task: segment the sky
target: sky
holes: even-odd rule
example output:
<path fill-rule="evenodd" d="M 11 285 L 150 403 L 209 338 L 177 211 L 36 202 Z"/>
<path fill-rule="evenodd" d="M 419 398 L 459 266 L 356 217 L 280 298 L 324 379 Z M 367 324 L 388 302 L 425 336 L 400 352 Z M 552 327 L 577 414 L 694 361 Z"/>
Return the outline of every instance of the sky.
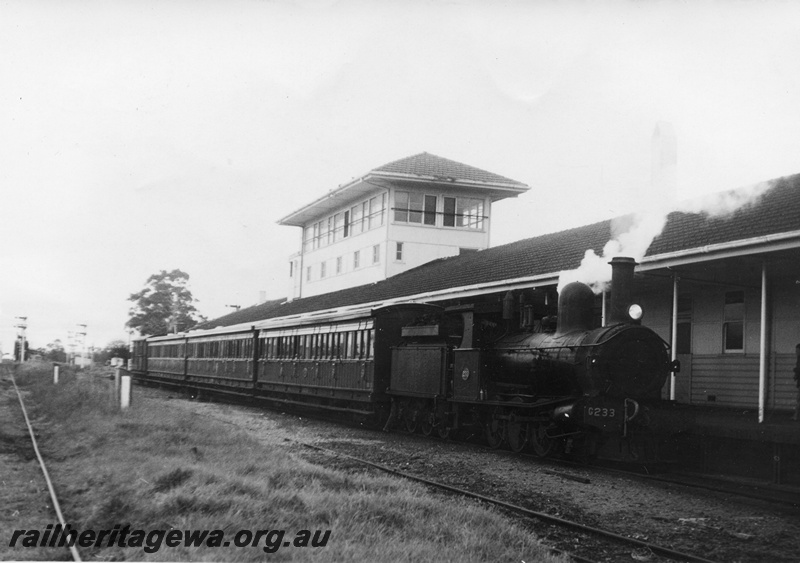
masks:
<path fill-rule="evenodd" d="M 458 0 L 360 1 L 17 1 L 0 0 L 0 349 L 11 353 L 19 317 L 27 317 L 27 338 L 36 349 L 75 332 L 86 332 L 86 344 L 102 348 L 115 339 L 127 340 L 128 296 L 142 289 L 149 275 L 177 268 L 187 272 L 199 312 L 211 319 L 232 311 L 226 305 L 253 305 L 263 290 L 270 299 L 287 295 L 289 255 L 299 249 L 300 229 L 275 224 L 284 215 L 380 165 L 424 151 L 491 171 L 530 185 L 529 193 L 493 206 L 492 246 L 613 217 L 634 210 L 651 179 L 651 140 L 657 123 L 669 123 L 677 140 L 677 196 L 680 200 L 800 172 L 800 3 L 787 1 L 693 2 L 556 2 Z"/>

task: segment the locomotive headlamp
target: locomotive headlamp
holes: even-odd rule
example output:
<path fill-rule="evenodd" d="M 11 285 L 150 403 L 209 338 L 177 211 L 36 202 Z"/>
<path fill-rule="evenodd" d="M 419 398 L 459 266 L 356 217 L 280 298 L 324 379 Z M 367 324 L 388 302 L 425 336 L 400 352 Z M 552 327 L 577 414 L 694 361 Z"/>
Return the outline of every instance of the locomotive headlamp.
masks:
<path fill-rule="evenodd" d="M 637 304 L 632 304 L 628 309 L 628 314 L 631 319 L 635 321 L 641 320 L 643 314 L 643 310 L 641 306 Z"/>

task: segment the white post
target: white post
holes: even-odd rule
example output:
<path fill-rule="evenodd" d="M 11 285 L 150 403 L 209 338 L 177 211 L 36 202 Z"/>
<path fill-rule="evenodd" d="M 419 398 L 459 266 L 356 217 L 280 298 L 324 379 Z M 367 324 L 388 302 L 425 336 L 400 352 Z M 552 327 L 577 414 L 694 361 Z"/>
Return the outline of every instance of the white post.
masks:
<path fill-rule="evenodd" d="M 759 394 L 758 407 L 759 411 L 758 418 L 759 423 L 763 423 L 765 414 L 767 362 L 767 351 L 766 347 L 767 329 L 767 282 L 766 263 L 762 263 L 761 298 L 760 325 L 760 347 L 759 370 Z"/>
<path fill-rule="evenodd" d="M 120 395 L 121 371 L 119 367 L 115 368 L 114 385 L 114 397 L 115 403 L 119 403 L 120 399 Z"/>
<path fill-rule="evenodd" d="M 131 396 L 131 378 L 129 375 L 121 376 L 121 396 L 120 405 L 122 410 L 126 410 L 130 406 Z"/>
<path fill-rule="evenodd" d="M 673 293 L 671 339 L 671 360 L 674 362 L 677 358 L 677 337 L 678 325 L 677 321 L 678 313 L 678 279 L 677 275 L 673 275 Z M 676 374 L 673 370 L 671 374 L 670 383 L 670 400 L 676 400 Z"/>
<path fill-rule="evenodd" d="M 58 384 L 59 374 L 59 366 L 58 364 L 54 364 L 54 384 Z"/>

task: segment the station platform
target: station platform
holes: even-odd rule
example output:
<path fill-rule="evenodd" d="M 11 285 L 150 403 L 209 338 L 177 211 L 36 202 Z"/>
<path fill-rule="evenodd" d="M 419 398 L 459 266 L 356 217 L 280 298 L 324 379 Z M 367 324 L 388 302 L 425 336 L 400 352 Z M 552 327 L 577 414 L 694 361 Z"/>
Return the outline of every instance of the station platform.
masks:
<path fill-rule="evenodd" d="M 800 488 L 800 421 L 793 420 L 791 411 L 768 412 L 763 422 L 758 422 L 758 410 L 686 406 L 676 411 L 685 430 L 674 440 L 672 453 L 680 466 L 690 471 L 721 476 L 744 478 L 774 484 Z"/>

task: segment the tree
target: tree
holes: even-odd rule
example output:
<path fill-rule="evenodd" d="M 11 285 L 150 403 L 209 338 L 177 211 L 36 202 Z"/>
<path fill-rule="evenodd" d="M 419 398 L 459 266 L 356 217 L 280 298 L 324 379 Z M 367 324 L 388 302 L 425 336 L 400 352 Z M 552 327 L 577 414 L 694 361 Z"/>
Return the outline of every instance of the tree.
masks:
<path fill-rule="evenodd" d="M 142 336 L 166 334 L 176 332 L 184 331 L 207 319 L 198 314 L 194 305 L 195 301 L 188 287 L 189 275 L 178 269 L 168 272 L 164 270 L 149 277 L 143 290 L 130 296 L 128 300 L 136 303 L 129 311 L 130 318 L 125 326 L 138 330 Z"/>
<path fill-rule="evenodd" d="M 47 360 L 55 362 L 67 362 L 67 357 L 66 352 L 60 339 L 56 339 L 56 340 L 46 345 L 44 356 Z"/>
<path fill-rule="evenodd" d="M 104 348 L 96 353 L 95 360 L 98 364 L 103 364 L 115 357 L 117 357 L 127 361 L 130 357 L 129 345 L 124 340 L 113 340 L 107 344 Z"/>

